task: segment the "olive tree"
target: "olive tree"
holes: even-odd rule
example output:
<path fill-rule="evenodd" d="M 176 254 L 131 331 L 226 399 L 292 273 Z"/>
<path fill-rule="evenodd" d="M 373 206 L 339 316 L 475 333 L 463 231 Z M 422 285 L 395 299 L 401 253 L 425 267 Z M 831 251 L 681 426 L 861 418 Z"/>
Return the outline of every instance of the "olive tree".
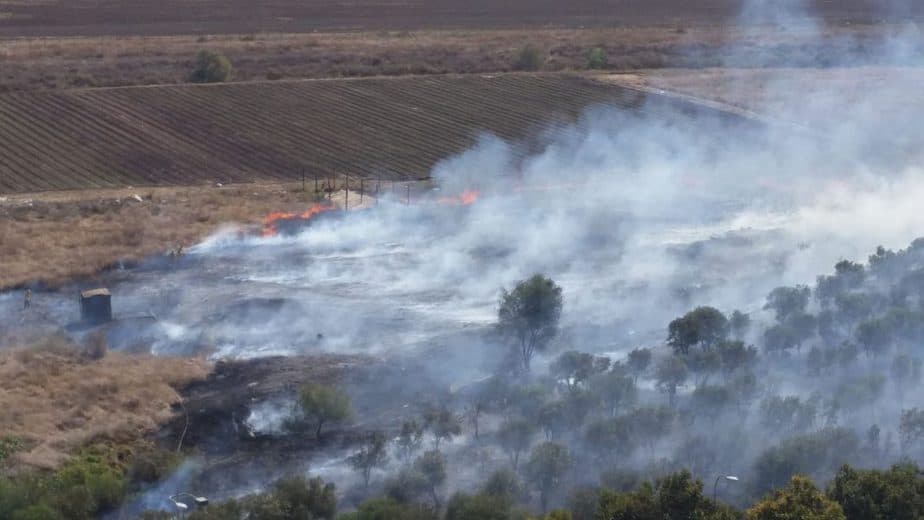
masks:
<path fill-rule="evenodd" d="M 712 307 L 698 307 L 683 316 L 672 321 L 668 328 L 668 344 L 673 347 L 677 354 L 686 354 L 691 347 L 699 345 L 705 349 L 710 348 L 727 337 L 728 331 L 728 320 L 720 311 Z"/>
<path fill-rule="evenodd" d="M 563 305 L 562 290 L 554 281 L 538 274 L 519 282 L 512 291 L 502 290 L 498 313 L 498 328 L 513 344 L 516 349 L 523 369 L 529 371 L 531 361 L 535 353 L 545 349 L 558 332 L 558 327 Z"/>
<path fill-rule="evenodd" d="M 352 415 L 352 408 L 350 398 L 337 388 L 316 384 L 307 384 L 301 388 L 299 395 L 299 405 L 306 418 L 316 423 L 316 438 L 320 441 L 323 426 L 328 423 L 348 420 Z"/>
<path fill-rule="evenodd" d="M 364 486 L 368 489 L 372 471 L 385 465 L 388 461 L 387 448 L 387 442 L 384 434 L 380 432 L 373 432 L 362 446 L 358 452 L 350 456 L 348 460 L 351 466 L 362 475 L 364 482 Z"/>
<path fill-rule="evenodd" d="M 545 442 L 535 447 L 531 453 L 526 469 L 526 477 L 539 493 L 542 512 L 546 512 L 550 493 L 558 487 L 571 465 L 571 459 L 566 446 L 552 442 Z"/>
<path fill-rule="evenodd" d="M 656 376 L 657 386 L 660 390 L 668 395 L 669 405 L 673 408 L 675 396 L 677 392 L 677 388 L 685 383 L 688 375 L 688 370 L 685 361 L 677 356 L 670 356 L 663 359 L 657 364 L 655 378 Z"/>
<path fill-rule="evenodd" d="M 194 68 L 189 79 L 195 83 L 207 83 L 224 82 L 231 79 L 232 71 L 232 66 L 229 60 L 223 55 L 216 52 L 206 50 L 202 50 L 197 53 L 195 61 Z"/>

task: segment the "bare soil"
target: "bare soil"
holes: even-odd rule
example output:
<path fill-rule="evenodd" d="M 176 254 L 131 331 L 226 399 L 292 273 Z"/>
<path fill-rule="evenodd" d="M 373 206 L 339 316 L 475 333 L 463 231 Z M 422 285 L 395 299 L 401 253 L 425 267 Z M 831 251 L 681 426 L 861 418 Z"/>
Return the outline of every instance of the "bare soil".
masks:
<path fill-rule="evenodd" d="M 132 34 L 200 34 L 266 32 L 298 32 L 344 30 L 411 30 L 425 28 L 510 28 L 630 26 L 685 23 L 692 24 L 721 25 L 736 18 L 745 0 L 513 0 L 500 2 L 495 0 L 406 0 L 396 2 L 329 0 L 261 2 L 257 4 L 240 0 L 205 0 L 193 3 L 177 0 L 154 2 L 101 2 L 93 0 L 6 0 L 0 4 L 0 36 Z M 902 9 L 886 9 L 877 0 L 811 0 L 808 6 L 829 21 L 859 22 L 920 17 L 924 10 L 919 2 L 905 2 Z"/>
<path fill-rule="evenodd" d="M 427 178 L 437 162 L 471 148 L 485 132 L 517 143 L 551 127 L 573 123 L 588 107 L 603 104 L 635 110 L 646 96 L 627 89 L 571 75 L 511 74 L 270 82 L 172 87 L 141 87 L 0 95 L 0 194 L 5 193 L 129 186 L 180 185 L 294 180 L 348 176 L 370 180 L 411 180 Z"/>

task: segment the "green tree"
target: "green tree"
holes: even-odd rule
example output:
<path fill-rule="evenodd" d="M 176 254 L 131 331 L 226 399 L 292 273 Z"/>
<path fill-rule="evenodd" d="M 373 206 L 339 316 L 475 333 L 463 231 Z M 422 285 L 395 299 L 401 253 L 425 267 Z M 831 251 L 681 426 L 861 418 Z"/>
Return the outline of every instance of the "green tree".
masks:
<path fill-rule="evenodd" d="M 633 434 L 633 441 L 640 444 L 643 443 L 647 445 L 651 455 L 654 456 L 654 446 L 656 442 L 671 432 L 675 416 L 674 412 L 670 409 L 666 407 L 648 407 L 636 409 L 622 418 L 630 425 Z"/>
<path fill-rule="evenodd" d="M 858 325 L 855 334 L 857 342 L 863 347 L 869 357 L 875 356 L 884 353 L 892 340 L 892 329 L 884 320 L 880 319 L 866 320 Z"/>
<path fill-rule="evenodd" d="M 424 429 L 418 422 L 413 420 L 403 422 L 399 435 L 396 442 L 400 458 L 407 463 L 420 448 L 423 441 Z"/>
<path fill-rule="evenodd" d="M 721 386 L 699 385 L 693 392 L 691 396 L 691 408 L 700 414 L 708 420 L 716 420 L 732 402 L 732 394 L 727 387 Z"/>
<path fill-rule="evenodd" d="M 535 71 L 541 69 L 545 61 L 545 52 L 535 45 L 531 44 L 527 44 L 518 51 L 514 63 L 514 69 L 522 71 Z"/>
<path fill-rule="evenodd" d="M 805 474 L 821 477 L 834 472 L 844 463 L 846 457 L 857 453 L 860 447 L 860 440 L 852 430 L 841 428 L 826 428 L 816 432 L 796 436 L 785 440 L 761 453 L 754 464 L 753 477 L 751 481 L 752 491 L 755 495 L 760 495 L 783 485 L 788 482 L 792 475 Z"/>
<path fill-rule="evenodd" d="M 698 345 L 706 349 L 710 348 L 727 337 L 728 331 L 728 320 L 720 311 L 711 307 L 698 307 L 685 315 L 672 321 L 668 328 L 668 342 L 678 354 L 686 354 L 690 347 Z"/>
<path fill-rule="evenodd" d="M 472 495 L 457 493 L 448 501 L 445 520 L 510 520 L 510 502 L 503 498 L 485 494 L 478 494 Z"/>
<path fill-rule="evenodd" d="M 337 520 L 437 520 L 438 514 L 427 507 L 417 504 L 408 504 L 399 502 L 391 498 L 377 498 L 362 503 L 357 511 L 339 516 Z"/>
<path fill-rule="evenodd" d="M 614 462 L 621 458 L 628 458 L 634 450 L 632 426 L 623 418 L 608 418 L 590 424 L 585 433 L 585 438 L 590 448 L 601 455 L 603 460 Z"/>
<path fill-rule="evenodd" d="M 522 487 L 516 473 L 509 469 L 504 468 L 494 472 L 483 485 L 481 489 L 482 494 L 503 498 L 511 502 L 522 493 Z"/>
<path fill-rule="evenodd" d="M 190 76 L 190 81 L 196 83 L 210 83 L 230 81 L 233 69 L 229 60 L 222 54 L 206 50 L 200 50 L 197 55 L 195 61 L 194 68 Z"/>
<path fill-rule="evenodd" d="M 414 462 L 414 469 L 424 477 L 430 496 L 433 501 L 434 507 L 438 510 L 440 506 L 439 490 L 444 485 L 447 478 L 446 459 L 438 450 L 432 450 L 426 452 Z"/>
<path fill-rule="evenodd" d="M 912 445 L 920 442 L 924 437 L 924 411 L 916 408 L 906 410 L 902 410 L 899 427 L 899 431 L 903 453 L 910 449 Z"/>
<path fill-rule="evenodd" d="M 920 382 L 922 373 L 922 362 L 919 358 L 910 356 L 906 354 L 898 354 L 893 360 L 891 369 L 891 373 L 899 398 L 900 404 L 903 399 L 906 389 Z"/>
<path fill-rule="evenodd" d="M 373 432 L 361 447 L 359 451 L 349 457 L 348 460 L 351 466 L 362 475 L 364 482 L 364 486 L 368 489 L 372 471 L 376 468 L 382 467 L 388 462 L 387 447 L 387 441 L 383 432 Z"/>
<path fill-rule="evenodd" d="M 655 376 L 658 388 L 668 395 L 669 404 L 672 408 L 678 387 L 683 385 L 686 381 L 688 374 L 687 366 L 683 359 L 676 355 L 664 358 L 657 364 Z"/>
<path fill-rule="evenodd" d="M 768 431 L 777 432 L 786 432 L 805 431 L 813 426 L 817 415 L 817 408 L 812 402 L 803 402 L 796 396 L 781 397 L 773 396 L 761 402 L 761 423 Z"/>
<path fill-rule="evenodd" d="M 746 511 L 746 520 L 783 520 L 787 519 L 810 520 L 846 520 L 844 512 L 839 504 L 827 498 L 808 478 L 801 476 L 794 476 L 787 487 L 777 491 L 762 500 Z"/>
<path fill-rule="evenodd" d="M 888 470 L 857 470 L 845 465 L 838 472 L 828 489 L 828 497 L 840 504 L 848 520 L 917 520 L 924 517 L 924 476 L 917 466 L 909 463 L 896 465 Z"/>
<path fill-rule="evenodd" d="M 609 358 L 593 356 L 593 355 L 572 350 L 564 352 L 555 359 L 550 366 L 550 374 L 558 380 L 564 383 L 569 390 L 574 390 L 596 374 L 606 371 L 609 367 Z"/>
<path fill-rule="evenodd" d="M 756 348 L 752 346 L 747 346 L 741 341 L 723 341 L 718 344 L 716 348 L 720 361 L 721 368 L 727 378 L 741 370 L 750 369 L 756 362 L 758 353 Z"/>
<path fill-rule="evenodd" d="M 461 434 L 462 418 L 445 407 L 429 410 L 424 417 L 424 421 L 426 428 L 430 430 L 433 436 L 435 449 L 439 450 L 442 440 L 450 441 L 456 436 Z"/>
<path fill-rule="evenodd" d="M 612 417 L 616 416 L 620 409 L 632 405 L 637 400 L 638 390 L 633 379 L 617 372 L 610 371 L 596 376 L 592 379 L 590 384 L 591 390 L 600 400 L 604 407 L 606 414 Z"/>
<path fill-rule="evenodd" d="M 593 70 L 606 68 L 608 61 L 607 51 L 601 47 L 596 47 L 589 50 L 586 55 L 587 63 L 587 68 Z"/>
<path fill-rule="evenodd" d="M 530 278 L 519 282 L 512 291 L 503 290 L 500 299 L 498 315 L 498 325 L 500 330 L 506 337 L 510 338 L 517 349 L 524 370 L 529 371 L 531 361 L 535 353 L 545 349 L 558 332 L 558 327 L 563 305 L 562 290 L 553 280 L 537 274 Z"/>
<path fill-rule="evenodd" d="M 628 365 L 633 375 L 634 381 L 637 385 L 638 378 L 643 375 L 650 365 L 652 358 L 652 353 L 650 349 L 646 348 L 636 348 L 629 353 L 628 358 Z"/>
<path fill-rule="evenodd" d="M 799 285 L 794 287 L 778 287 L 774 289 L 768 294 L 764 309 L 775 311 L 777 321 L 781 323 L 788 317 L 794 314 L 803 314 L 808 304 L 811 291 L 808 287 Z"/>
<path fill-rule="evenodd" d="M 533 421 L 518 418 L 508 420 L 502 425 L 498 432 L 498 441 L 501 447 L 509 454 L 511 462 L 515 471 L 517 470 L 520 456 L 524 451 L 528 450 L 531 443 L 537 431 L 537 427 Z"/>
<path fill-rule="evenodd" d="M 739 341 L 743 340 L 751 325 L 751 320 L 748 314 L 743 313 L 735 309 L 729 317 L 729 328 L 732 338 Z"/>
<path fill-rule="evenodd" d="M 317 384 L 307 384 L 301 388 L 299 396 L 299 403 L 302 411 L 307 419 L 316 423 L 316 438 L 320 441 L 323 427 L 326 423 L 347 421 L 352 415 L 352 407 L 350 399 L 347 395 L 336 388 Z"/>
<path fill-rule="evenodd" d="M 551 492 L 557 488 L 571 466 L 571 459 L 567 449 L 563 445 L 552 442 L 546 442 L 534 447 L 526 467 L 526 474 L 529 481 L 539 493 L 541 508 L 543 515 L 546 511 Z"/>

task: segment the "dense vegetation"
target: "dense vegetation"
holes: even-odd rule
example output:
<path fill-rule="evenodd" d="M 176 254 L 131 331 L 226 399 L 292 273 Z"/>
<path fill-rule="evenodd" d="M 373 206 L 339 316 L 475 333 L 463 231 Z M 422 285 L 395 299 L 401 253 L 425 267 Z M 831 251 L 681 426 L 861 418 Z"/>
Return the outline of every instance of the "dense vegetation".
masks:
<path fill-rule="evenodd" d="M 634 348 L 622 360 L 566 347 L 558 323 L 566 300 L 556 282 L 538 274 L 501 293 L 497 325 L 498 365 L 494 376 L 447 397 L 439 397 L 394 431 L 370 429 L 346 460 L 359 477 L 357 486 L 345 490 L 344 518 L 356 520 L 402 518 L 522 518 L 653 519 L 674 518 L 823 519 L 918 518 L 924 511 L 924 476 L 914 463 L 924 452 L 924 409 L 915 390 L 921 381 L 920 341 L 924 327 L 924 239 L 899 252 L 879 248 L 865 265 L 842 260 L 830 275 L 820 275 L 813 286 L 779 287 L 769 292 L 762 310 L 749 313 L 700 306 L 666 324 L 664 345 Z M 85 518 L 114 506 L 126 493 L 129 471 L 124 465 L 87 453 L 53 475 L 1 482 L 0 516 L 14 518 Z M 334 518 L 334 488 L 317 480 L 288 479 L 264 493 L 194 511 L 191 518 Z M 290 420 L 292 431 L 322 445 L 330 439 L 323 427 L 349 421 L 356 413 L 344 388 L 311 385 L 300 389 L 298 414 Z M 3 442 L 6 453 L 17 448 L 15 439 Z"/>

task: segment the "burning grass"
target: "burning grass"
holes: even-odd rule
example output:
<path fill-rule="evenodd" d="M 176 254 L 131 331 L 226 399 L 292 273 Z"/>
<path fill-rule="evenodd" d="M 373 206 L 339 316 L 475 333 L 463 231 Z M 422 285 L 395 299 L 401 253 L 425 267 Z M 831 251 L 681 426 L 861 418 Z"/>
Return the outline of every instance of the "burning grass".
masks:
<path fill-rule="evenodd" d="M 175 412 L 170 407 L 181 399 L 176 389 L 206 377 L 211 368 L 205 360 L 145 356 L 111 353 L 99 360 L 91 360 L 81 354 L 76 346 L 61 338 L 54 337 L 32 346 L 4 351 L 0 355 L 0 429 L 8 439 L 16 439 L 21 445 L 10 456 L 11 465 L 52 469 L 64 464 L 73 453 L 92 442 L 104 439 L 113 439 L 128 443 L 135 442 L 172 418 Z"/>
<path fill-rule="evenodd" d="M 213 187 L 165 188 L 137 190 L 113 190 L 55 193 L 16 197 L 0 204 L 0 290 L 35 282 L 56 286 L 80 277 L 90 276 L 121 261 L 130 261 L 198 242 L 224 225 L 262 226 L 267 215 L 276 212 L 300 213 L 313 204 L 313 194 L 302 193 L 300 185 L 265 184 L 217 188 Z M 332 208 L 343 204 L 343 193 L 334 193 L 328 203 Z M 351 209 L 359 201 L 358 194 L 351 197 Z M 140 202 L 133 197 L 139 194 Z"/>

